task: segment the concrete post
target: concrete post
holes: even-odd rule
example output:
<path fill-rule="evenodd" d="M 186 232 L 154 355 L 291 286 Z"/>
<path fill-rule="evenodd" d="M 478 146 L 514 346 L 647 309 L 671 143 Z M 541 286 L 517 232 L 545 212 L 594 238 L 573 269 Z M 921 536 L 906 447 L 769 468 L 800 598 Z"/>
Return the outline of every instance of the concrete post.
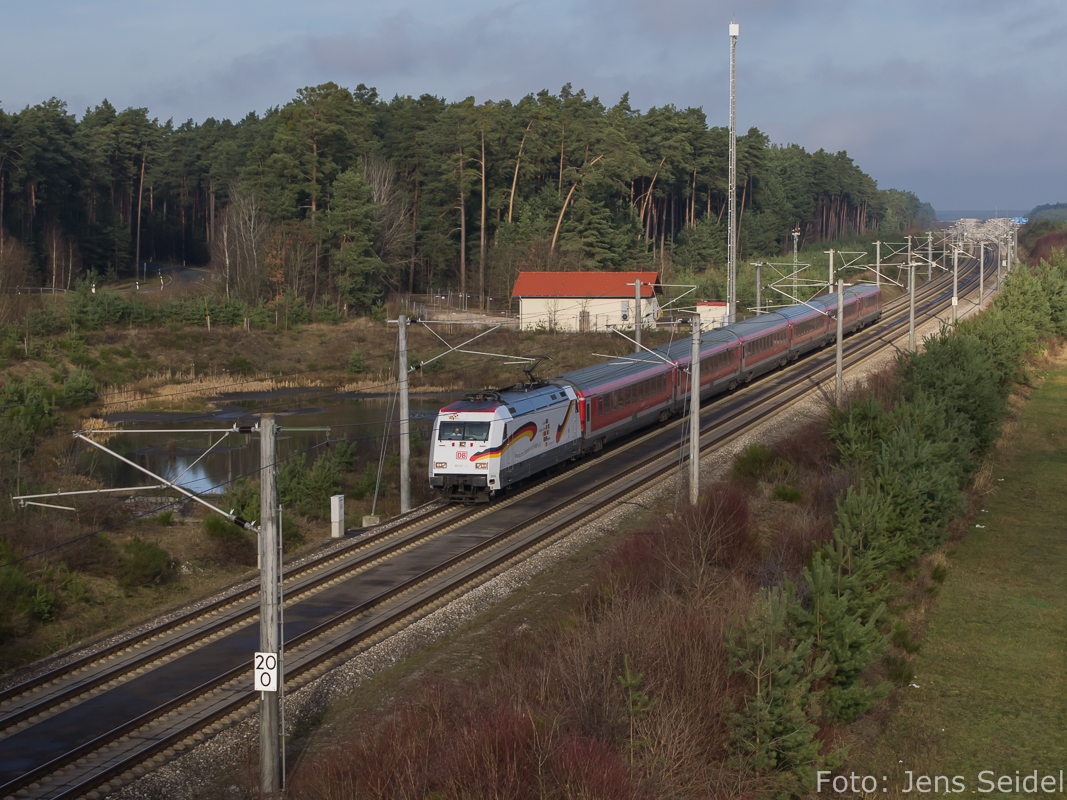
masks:
<path fill-rule="evenodd" d="M 399 433 L 400 439 L 400 509 L 402 515 L 411 510 L 410 464 L 410 428 L 408 371 L 407 318 L 404 314 L 398 317 L 400 370 L 399 379 L 400 415 Z"/>
<path fill-rule="evenodd" d="M 756 262 L 756 312 L 758 316 L 762 312 L 762 262 Z"/>
<path fill-rule="evenodd" d="M 929 283 L 932 279 L 932 232 L 928 232 L 927 243 L 927 280 Z"/>
<path fill-rule="evenodd" d="M 881 259 L 880 248 L 881 242 L 877 240 L 876 245 L 876 285 L 881 286 Z"/>
<path fill-rule="evenodd" d="M 984 241 L 980 241 L 979 262 L 979 291 L 980 289 L 979 296 L 980 297 L 979 304 L 980 309 L 984 302 Z"/>
<path fill-rule="evenodd" d="M 641 285 L 640 279 L 635 279 L 635 341 L 636 345 L 635 350 L 635 354 L 640 354 L 641 350 L 641 332 L 642 310 Z"/>
<path fill-rule="evenodd" d="M 840 408 L 843 400 L 843 280 L 839 279 L 837 283 L 837 331 L 835 396 L 836 405 Z"/>
<path fill-rule="evenodd" d="M 915 329 L 915 291 L 914 266 L 911 267 L 909 299 L 909 343 L 908 347 L 910 352 L 916 352 Z"/>
<path fill-rule="evenodd" d="M 1003 257 L 1000 237 L 998 235 L 997 242 L 997 290 L 1000 291 L 1002 287 L 1002 267 Z"/>
<path fill-rule="evenodd" d="M 691 411 L 690 422 L 690 453 L 689 498 L 691 504 L 696 504 L 699 496 L 700 470 L 700 360 L 700 322 L 699 317 L 694 317 L 692 337 L 690 383 L 690 407 Z"/>
<path fill-rule="evenodd" d="M 909 269 L 909 283 L 914 279 L 914 270 L 910 269 L 913 261 L 912 240 L 912 236 L 908 234 L 907 239 L 908 252 L 907 257 L 907 262 Z"/>
<path fill-rule="evenodd" d="M 274 414 L 263 413 L 260 423 L 261 459 L 261 496 L 259 546 L 261 596 L 260 652 L 278 654 L 280 650 L 278 589 L 280 569 L 278 551 L 276 520 L 277 498 L 276 465 L 276 431 Z M 260 788 L 263 797 L 272 798 L 280 791 L 279 731 L 279 692 L 260 692 Z M 279 675 L 279 684 L 284 683 L 284 675 Z"/>
<path fill-rule="evenodd" d="M 958 296 L 958 250 L 953 247 L 953 285 L 952 302 L 952 324 L 955 326 L 957 322 Z"/>

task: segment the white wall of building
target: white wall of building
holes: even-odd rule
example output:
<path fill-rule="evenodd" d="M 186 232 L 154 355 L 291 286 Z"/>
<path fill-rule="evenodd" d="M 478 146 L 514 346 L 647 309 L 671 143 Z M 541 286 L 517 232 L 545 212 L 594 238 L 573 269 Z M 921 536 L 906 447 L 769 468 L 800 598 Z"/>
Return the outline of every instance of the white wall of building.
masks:
<path fill-rule="evenodd" d="M 699 302 L 697 307 L 701 322 L 702 329 L 707 330 L 722 327 L 728 322 L 727 304 L 723 303 L 709 303 Z"/>
<path fill-rule="evenodd" d="M 588 331 L 603 331 L 610 327 L 633 328 L 634 298 L 544 298 L 522 297 L 520 301 L 520 328 L 571 331 L 579 331 L 582 312 L 588 312 Z M 657 297 L 642 298 L 642 328 L 655 328 L 660 311 Z"/>

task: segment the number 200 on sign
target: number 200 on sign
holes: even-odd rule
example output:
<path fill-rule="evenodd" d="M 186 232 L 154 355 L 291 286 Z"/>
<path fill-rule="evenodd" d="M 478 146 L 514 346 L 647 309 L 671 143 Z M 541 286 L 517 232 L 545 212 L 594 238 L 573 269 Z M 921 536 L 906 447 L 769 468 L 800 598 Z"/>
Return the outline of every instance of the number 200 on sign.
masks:
<path fill-rule="evenodd" d="M 278 660 L 276 653 L 264 652 L 256 652 L 254 659 L 254 691 L 265 691 L 272 692 L 277 691 L 277 682 Z"/>

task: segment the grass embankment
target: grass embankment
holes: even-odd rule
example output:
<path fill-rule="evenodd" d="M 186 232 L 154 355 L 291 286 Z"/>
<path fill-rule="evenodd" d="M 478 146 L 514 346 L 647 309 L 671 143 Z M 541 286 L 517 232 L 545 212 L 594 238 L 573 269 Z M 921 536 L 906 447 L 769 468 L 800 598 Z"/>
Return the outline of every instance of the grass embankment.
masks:
<path fill-rule="evenodd" d="M 903 691 L 901 703 L 881 741 L 859 768 L 873 775 L 888 775 L 888 787 L 907 788 L 907 769 L 915 775 L 962 777 L 968 793 L 992 789 L 979 775 L 994 783 L 1001 776 L 1054 775 L 1058 795 L 1060 769 L 1067 769 L 1067 532 L 1067 415 L 1067 372 L 1062 363 L 1031 396 L 1016 425 L 998 445 L 993 471 L 995 491 L 983 502 L 966 537 L 948 550 L 951 569 L 929 618 L 928 634 L 914 664 L 914 685 Z M 1039 792 L 1025 791 L 1021 788 L 992 796 L 1048 796 Z"/>

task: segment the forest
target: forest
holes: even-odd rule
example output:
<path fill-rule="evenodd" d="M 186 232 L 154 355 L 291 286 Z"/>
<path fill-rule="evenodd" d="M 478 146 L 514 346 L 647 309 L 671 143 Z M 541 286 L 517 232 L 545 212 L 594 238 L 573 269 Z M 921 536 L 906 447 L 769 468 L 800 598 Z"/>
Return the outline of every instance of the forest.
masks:
<path fill-rule="evenodd" d="M 300 89 L 289 103 L 239 120 L 159 121 L 145 108 L 118 110 L 106 100 L 78 117 L 58 98 L 15 112 L 0 111 L 0 292 L 24 285 L 66 289 L 89 275 L 111 280 L 135 277 L 135 264 L 146 262 L 210 266 L 220 294 L 257 307 L 283 297 L 302 298 L 313 309 L 362 313 L 394 292 L 456 291 L 479 304 L 485 297 L 506 297 L 519 270 L 659 269 L 665 277 L 718 274 L 726 259 L 726 209 L 728 205 L 728 128 L 710 125 L 702 109 L 667 106 L 635 110 L 626 94 L 611 108 L 566 84 L 556 95 L 544 90 L 514 101 L 452 102 L 430 95 L 383 98 L 361 83 L 354 91 L 328 83 Z M 846 155 L 774 143 L 753 127 L 738 137 L 737 192 L 740 258 L 781 254 L 798 231 L 801 244 L 876 234 L 884 237 L 933 220 L 933 208 L 908 191 L 883 190 Z"/>

